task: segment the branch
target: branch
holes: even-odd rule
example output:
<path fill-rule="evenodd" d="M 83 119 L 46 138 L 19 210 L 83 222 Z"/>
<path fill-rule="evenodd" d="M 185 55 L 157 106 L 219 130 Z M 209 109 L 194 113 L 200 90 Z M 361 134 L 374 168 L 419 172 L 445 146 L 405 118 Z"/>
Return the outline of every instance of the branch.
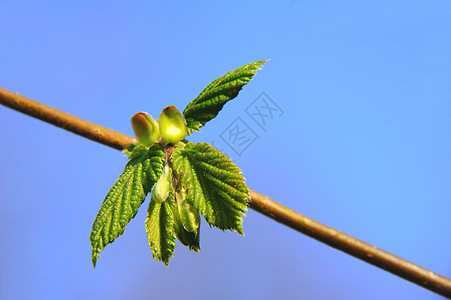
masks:
<path fill-rule="evenodd" d="M 0 103 L 15 110 L 62 128 L 84 137 L 119 150 L 123 149 L 132 143 L 138 142 L 133 138 L 115 131 L 98 125 L 73 116 L 69 114 L 51 107 L 32 100 L 14 93 L 0 87 Z"/>
<path fill-rule="evenodd" d="M 248 205 L 253 209 L 271 218 L 319 241 L 373 265 L 414 283 L 440 295 L 451 298 L 451 280 L 382 250 L 300 214 L 282 205 L 255 191 L 251 191 L 251 199 Z M 119 150 L 123 149 L 132 143 L 137 142 L 134 138 L 84 120 L 1 88 L 0 89 L 0 103 L 8 107 L 95 141 Z"/>

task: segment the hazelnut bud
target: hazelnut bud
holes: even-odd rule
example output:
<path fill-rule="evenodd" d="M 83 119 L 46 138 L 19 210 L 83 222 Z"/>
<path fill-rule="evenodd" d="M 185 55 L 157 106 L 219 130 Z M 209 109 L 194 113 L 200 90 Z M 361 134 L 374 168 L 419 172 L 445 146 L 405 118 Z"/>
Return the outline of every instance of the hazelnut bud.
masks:
<path fill-rule="evenodd" d="M 165 144 L 169 144 L 169 143 L 173 144 L 184 139 L 186 135 L 186 128 L 185 119 L 179 111 L 175 106 L 168 106 L 162 110 L 159 120 L 160 132 L 162 139 Z"/>
<path fill-rule="evenodd" d="M 165 165 L 164 169 L 162 174 L 154 186 L 152 190 L 151 196 L 151 200 L 158 202 L 156 203 L 160 203 L 166 200 L 169 195 L 170 191 L 172 187 L 172 172 L 171 168 L 167 165 Z"/>
<path fill-rule="evenodd" d="M 144 112 L 139 112 L 132 116 L 131 121 L 134 132 L 139 142 L 147 147 L 151 146 L 159 140 L 160 136 L 158 123 L 156 121 L 152 116 Z"/>

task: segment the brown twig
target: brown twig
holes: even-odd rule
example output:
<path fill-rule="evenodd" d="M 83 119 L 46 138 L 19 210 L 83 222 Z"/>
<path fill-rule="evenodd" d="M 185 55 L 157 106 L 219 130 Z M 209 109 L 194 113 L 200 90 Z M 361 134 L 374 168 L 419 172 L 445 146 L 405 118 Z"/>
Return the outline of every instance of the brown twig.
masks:
<path fill-rule="evenodd" d="M 2 88 L 0 88 L 0 103 L 15 110 L 52 124 L 92 140 L 119 150 L 123 149 L 132 143 L 136 143 L 135 139 L 131 137 L 98 125 L 73 116 L 69 114 L 51 107 L 32 100 Z"/>
<path fill-rule="evenodd" d="M 259 212 L 275 220 L 330 246 L 335 248 L 423 287 L 443 296 L 451 298 L 451 280 L 375 247 L 302 215 L 252 190 L 249 206 Z M 0 103 L 11 108 L 70 131 L 82 136 L 117 149 L 121 151 L 136 140 L 131 137 L 83 120 L 4 89 L 0 88 Z"/>

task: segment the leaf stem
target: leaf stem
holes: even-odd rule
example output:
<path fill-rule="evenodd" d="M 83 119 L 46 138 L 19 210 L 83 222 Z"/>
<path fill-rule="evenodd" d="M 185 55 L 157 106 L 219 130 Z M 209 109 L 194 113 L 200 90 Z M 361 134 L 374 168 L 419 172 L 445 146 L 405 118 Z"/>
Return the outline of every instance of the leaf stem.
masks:
<path fill-rule="evenodd" d="M 373 246 L 300 214 L 282 205 L 255 191 L 251 191 L 250 207 L 274 220 L 330 246 L 398 276 L 443 296 L 451 298 L 451 279 L 444 277 Z M 126 135 L 81 119 L 59 110 L 32 100 L 2 88 L 0 88 L 0 103 L 15 110 L 62 128 L 92 140 L 122 151 L 132 143 L 136 143 L 135 139 Z"/>

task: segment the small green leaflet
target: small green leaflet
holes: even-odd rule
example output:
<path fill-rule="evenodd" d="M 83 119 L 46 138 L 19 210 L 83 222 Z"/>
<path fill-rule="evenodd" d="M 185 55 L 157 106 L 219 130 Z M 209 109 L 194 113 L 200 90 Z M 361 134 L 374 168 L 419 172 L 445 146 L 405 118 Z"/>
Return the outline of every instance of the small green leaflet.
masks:
<path fill-rule="evenodd" d="M 164 202 L 158 203 L 155 200 L 150 202 L 145 223 L 148 241 L 152 252 L 153 258 L 158 261 L 162 261 L 168 267 L 169 260 L 174 254 L 175 247 L 174 218 L 173 207 L 175 206 L 174 201 L 174 192 L 172 191 L 169 196 Z"/>
<path fill-rule="evenodd" d="M 185 107 L 183 114 L 186 120 L 188 133 L 189 134 L 200 129 L 207 122 L 217 116 L 218 112 L 222 109 L 225 103 L 236 97 L 245 84 L 247 84 L 266 61 L 265 59 L 257 62 L 245 65 L 233 71 L 228 72 L 223 76 L 213 81 L 193 100 Z"/>
<path fill-rule="evenodd" d="M 174 230 L 177 237 L 182 244 L 189 247 L 189 249 L 199 253 L 200 249 L 199 240 L 200 230 L 200 225 L 194 232 L 190 232 L 185 229 L 180 218 L 179 210 L 178 206 L 180 203 L 179 199 L 177 199 L 177 204 L 173 206 L 174 220 Z"/>
<path fill-rule="evenodd" d="M 209 224 L 223 230 L 229 230 L 236 231 L 243 235 L 242 226 L 243 216 L 246 213 L 249 196 L 249 191 L 242 176 L 239 168 L 224 154 L 219 151 L 209 144 L 203 143 L 198 143 L 194 144 L 189 142 L 182 148 L 175 149 L 172 155 L 172 159 L 173 167 L 180 179 L 182 186 L 187 190 L 187 201 L 191 202 L 195 208 L 199 210 Z"/>
<path fill-rule="evenodd" d="M 120 177 L 109 191 L 105 198 L 94 222 L 91 233 L 92 257 L 92 262 L 94 266 L 101 252 L 106 245 L 111 243 L 119 236 L 123 234 L 125 227 L 136 214 L 145 197 L 161 174 L 164 161 L 164 153 L 158 145 L 148 149 L 141 145 L 134 148 L 129 161 Z"/>

